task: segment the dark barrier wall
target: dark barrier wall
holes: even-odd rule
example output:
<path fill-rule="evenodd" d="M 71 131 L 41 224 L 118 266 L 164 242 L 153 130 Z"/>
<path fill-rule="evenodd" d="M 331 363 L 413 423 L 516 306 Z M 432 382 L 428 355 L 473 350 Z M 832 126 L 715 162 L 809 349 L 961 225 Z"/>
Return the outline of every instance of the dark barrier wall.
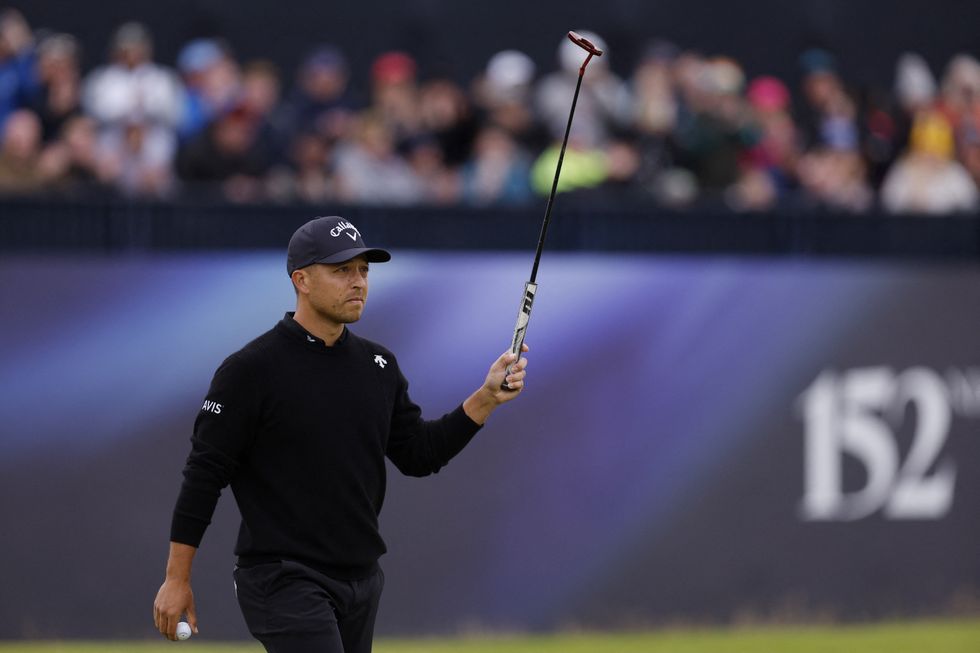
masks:
<path fill-rule="evenodd" d="M 315 215 L 342 215 L 365 229 L 376 240 L 396 248 L 454 250 L 516 250 L 531 253 L 540 233 L 543 208 L 437 208 L 433 207 L 395 208 L 343 206 L 263 205 L 245 206 L 184 203 L 146 203 L 111 200 L 85 202 L 36 199 L 0 201 L 0 252 L 94 252 L 98 253 L 230 249 L 283 249 L 296 228 Z M 880 213 L 860 215 L 832 214 L 816 211 L 784 211 L 761 214 L 738 214 L 720 207 L 703 206 L 687 211 L 599 201 L 575 194 L 560 197 L 547 236 L 547 251 L 558 250 L 882 258 L 909 260 L 980 261 L 980 215 L 920 216 L 892 216 Z"/>
<path fill-rule="evenodd" d="M 381 523 L 391 551 L 382 561 L 389 577 L 378 629 L 387 634 L 447 632 L 470 627 L 526 629 L 787 617 L 849 620 L 946 613 L 977 602 L 980 577 L 980 272 L 976 265 L 689 258 L 551 252 L 542 263 L 538 299 L 530 327 L 531 377 L 523 397 L 500 411 L 466 451 L 436 477 L 418 480 L 393 475 Z M 169 522 L 191 426 L 215 366 L 229 353 L 274 323 L 293 302 L 281 253 L 206 253 L 110 257 L 6 254 L 0 261 L 0 449 L 0 578 L 0 637 L 152 637 L 150 605 L 163 574 Z M 432 416 L 450 409 L 481 380 L 490 361 L 508 345 L 528 254 L 399 252 L 391 263 L 373 267 L 371 299 L 357 332 L 390 345 L 412 383 L 412 394 Z M 247 636 L 231 590 L 231 546 L 238 522 L 230 496 L 225 496 L 196 563 L 195 586 L 203 639 Z"/>

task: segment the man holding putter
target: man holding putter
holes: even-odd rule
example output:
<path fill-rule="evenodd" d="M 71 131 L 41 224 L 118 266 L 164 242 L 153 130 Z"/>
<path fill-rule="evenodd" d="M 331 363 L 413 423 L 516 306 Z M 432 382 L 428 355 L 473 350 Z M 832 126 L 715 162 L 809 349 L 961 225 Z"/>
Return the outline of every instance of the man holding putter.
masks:
<path fill-rule="evenodd" d="M 420 408 L 409 399 L 407 383 L 392 352 L 351 332 L 346 326 L 360 319 L 367 297 L 369 264 L 391 260 L 388 251 L 366 247 L 356 226 L 337 216 L 310 220 L 296 231 L 288 246 L 287 268 L 297 295 L 296 311 L 220 364 L 196 421 L 180 493 L 174 510 L 166 578 L 154 601 L 154 625 L 167 639 L 175 640 L 178 621 L 185 613 L 194 633 L 198 629 L 190 578 L 192 560 L 212 516 L 221 490 L 230 484 L 243 519 L 236 546 L 235 590 L 248 628 L 270 653 L 369 653 L 374 625 L 384 580 L 377 560 L 386 550 L 377 526 L 385 491 L 385 456 L 404 474 L 420 477 L 436 472 L 465 447 L 496 407 L 516 397 L 524 385 L 526 360 L 509 350 L 494 362 L 482 385 L 453 411 L 436 420 L 422 420 Z"/>

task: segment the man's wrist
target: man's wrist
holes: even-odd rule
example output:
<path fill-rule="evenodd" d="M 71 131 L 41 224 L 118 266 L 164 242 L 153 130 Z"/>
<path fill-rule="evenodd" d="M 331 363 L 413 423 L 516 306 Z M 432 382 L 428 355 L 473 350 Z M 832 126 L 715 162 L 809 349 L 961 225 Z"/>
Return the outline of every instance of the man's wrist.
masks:
<path fill-rule="evenodd" d="M 170 552 L 166 568 L 165 576 L 168 581 L 190 583 L 191 572 L 194 555 L 196 554 L 196 548 L 192 546 L 172 541 L 170 545 Z"/>
<path fill-rule="evenodd" d="M 483 386 L 472 394 L 463 404 L 463 409 L 467 416 L 476 424 L 483 425 L 497 404 L 492 392 L 485 386 Z"/>
<path fill-rule="evenodd" d="M 175 564 L 174 561 L 169 561 L 165 573 L 165 580 L 177 582 L 189 582 L 191 577 L 191 566 L 189 562 L 182 561 Z"/>

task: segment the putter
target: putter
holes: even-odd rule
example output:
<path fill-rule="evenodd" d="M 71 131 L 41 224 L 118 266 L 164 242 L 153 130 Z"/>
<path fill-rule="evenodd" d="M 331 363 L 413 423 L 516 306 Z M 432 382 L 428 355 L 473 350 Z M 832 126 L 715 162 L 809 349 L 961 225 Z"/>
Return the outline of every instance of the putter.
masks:
<path fill-rule="evenodd" d="M 510 373 L 512 368 L 520 359 L 532 308 L 537 289 L 536 277 L 551 215 L 560 175 L 563 160 L 568 141 L 574 113 L 586 67 L 594 56 L 602 56 L 603 52 L 587 39 L 570 30 L 567 35 L 570 40 L 588 53 L 580 68 L 567 123 L 557 163 L 555 175 L 549 196 L 529 279 L 525 284 L 510 350 L 517 357 L 512 365 L 507 368 L 505 375 Z M 505 380 L 501 387 L 505 390 L 511 390 Z"/>

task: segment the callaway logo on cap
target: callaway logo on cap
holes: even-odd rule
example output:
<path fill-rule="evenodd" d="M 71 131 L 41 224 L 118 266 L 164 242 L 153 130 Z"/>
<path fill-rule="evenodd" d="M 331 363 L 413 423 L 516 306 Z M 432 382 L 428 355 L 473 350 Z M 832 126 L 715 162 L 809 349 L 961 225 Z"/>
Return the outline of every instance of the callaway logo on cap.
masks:
<path fill-rule="evenodd" d="M 338 216 L 317 217 L 302 226 L 291 237 L 287 252 L 287 272 L 291 275 L 293 271 L 315 263 L 341 263 L 363 254 L 369 262 L 388 262 L 391 257 L 390 253 L 383 249 L 367 247 L 364 243 L 360 232 L 352 223 Z"/>
<path fill-rule="evenodd" d="M 357 239 L 360 238 L 360 232 L 349 222 L 345 221 L 341 221 L 338 225 L 330 230 L 331 236 L 336 237 L 346 233 L 346 235 L 356 242 Z"/>

